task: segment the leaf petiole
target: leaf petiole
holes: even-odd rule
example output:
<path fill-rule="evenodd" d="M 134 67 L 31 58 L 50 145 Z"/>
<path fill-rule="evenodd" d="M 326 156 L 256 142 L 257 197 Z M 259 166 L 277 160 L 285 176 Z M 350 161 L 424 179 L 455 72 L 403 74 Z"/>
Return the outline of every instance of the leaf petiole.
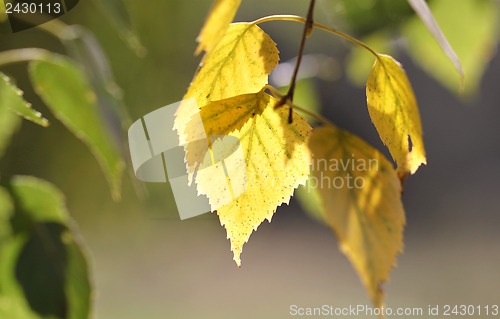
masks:
<path fill-rule="evenodd" d="M 308 115 L 314 118 L 320 122 L 327 126 L 336 127 L 334 124 L 324 117 L 319 114 L 316 113 L 301 107 L 293 103 L 288 104 L 289 105 L 291 109 L 296 110 L 303 113 Z"/>
<path fill-rule="evenodd" d="M 312 117 L 325 125 L 330 126 L 335 128 L 336 126 L 331 122 L 327 119 L 319 114 L 301 107 L 296 104 L 292 103 L 294 102 L 289 101 L 286 105 L 290 106 L 290 109 L 296 110 Z M 286 95 L 281 94 L 278 90 L 271 85 L 269 85 L 269 84 L 265 86 L 263 90 L 268 90 L 271 94 L 271 95 L 277 99 L 282 100 Z M 278 104 L 275 108 L 279 107 Z"/>
<path fill-rule="evenodd" d="M 313 22 L 312 25 L 314 27 L 333 34 L 341 37 L 357 45 L 362 47 L 368 51 L 372 54 L 379 60 L 381 59 L 378 53 L 367 45 L 361 41 L 349 35 L 335 29 L 322 24 Z M 289 21 L 302 23 L 306 23 L 308 21 L 304 18 L 299 16 L 293 15 L 270 15 L 272 16 L 267 16 L 256 20 L 251 23 L 254 24 L 259 24 L 272 21 Z"/>
<path fill-rule="evenodd" d="M 23 49 L 18 49 L 0 52 L 0 66 L 2 66 L 17 63 L 36 61 L 43 61 L 48 60 L 51 56 L 55 56 L 56 54 L 44 49 L 36 48 L 27 48 Z"/>

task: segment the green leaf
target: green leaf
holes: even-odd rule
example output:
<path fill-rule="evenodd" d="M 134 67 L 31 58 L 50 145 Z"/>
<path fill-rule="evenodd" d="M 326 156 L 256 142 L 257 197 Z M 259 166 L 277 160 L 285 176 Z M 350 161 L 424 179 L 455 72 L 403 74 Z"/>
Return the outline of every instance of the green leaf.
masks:
<path fill-rule="evenodd" d="M 89 317 L 90 310 L 91 288 L 86 260 L 71 225 L 71 221 L 65 208 L 62 195 L 55 187 L 44 181 L 30 177 L 16 177 L 7 185 L 14 204 L 14 213 L 10 221 L 12 231 L 10 236 L 3 240 L 0 250 L 0 317 L 15 319 L 47 318 L 66 319 L 85 319 Z"/>
<path fill-rule="evenodd" d="M 119 149 L 113 140 L 96 105 L 96 97 L 81 71 L 71 60 L 63 58 L 52 58 L 46 61 L 38 61 L 30 63 L 30 76 L 36 91 L 55 115 L 70 131 L 87 145 L 99 162 L 107 178 L 114 199 L 119 200 L 121 191 L 121 181 L 124 165 Z"/>
<path fill-rule="evenodd" d="M 40 113 L 31 108 L 31 104 L 25 101 L 22 96 L 23 92 L 11 83 L 10 79 L 7 76 L 0 72 L 0 156 L 2 155 L 12 135 L 18 128 L 20 124 L 20 120 L 16 114 L 35 123 L 45 127 L 48 126 L 48 121 L 42 117 Z"/>
<path fill-rule="evenodd" d="M 322 127 L 314 130 L 309 142 L 309 146 L 313 155 L 313 161 L 310 179 L 305 190 L 319 193 L 321 204 L 317 208 L 321 210 L 318 215 L 336 233 L 342 252 L 347 255 L 370 294 L 373 304 L 377 307 L 383 306 L 382 284 L 388 280 L 390 271 L 394 267 L 396 257 L 403 249 L 403 232 L 405 217 L 401 199 L 401 186 L 392 164 L 378 151 L 356 136 L 335 127 Z"/>
<path fill-rule="evenodd" d="M 427 4 L 424 0 L 408 0 L 409 3 L 415 11 L 420 18 L 424 24 L 434 37 L 442 49 L 443 51 L 454 65 L 461 78 L 463 79 L 463 72 L 460 60 L 451 46 L 446 37 L 443 33 L 439 25 L 435 19 Z"/>
<path fill-rule="evenodd" d="M 25 119 L 35 123 L 44 127 L 47 127 L 49 124 L 48 120 L 42 117 L 41 113 L 33 109 L 32 108 L 31 104 L 26 101 L 22 97 L 24 93 L 18 88 L 13 85 L 10 80 L 7 76 L 0 72 L 0 103 L 5 104 L 13 112 Z"/>
<path fill-rule="evenodd" d="M 125 131 L 132 123 L 129 115 L 123 104 L 123 93 L 121 89 L 115 81 L 111 67 L 105 53 L 99 43 L 94 34 L 84 28 L 73 28 L 78 31 L 78 36 L 65 41 L 69 56 L 79 64 L 85 75 L 97 98 L 97 104 L 101 112 L 106 115 L 106 120 L 109 124 L 109 127 L 116 128 L 115 135 L 121 136 L 120 124 Z"/>
<path fill-rule="evenodd" d="M 462 64 L 465 78 L 464 91 L 465 95 L 472 95 L 478 90 L 482 76 L 489 62 L 494 55 L 499 38 L 499 14 L 498 2 L 490 0 L 433 0 L 429 5 L 436 20 L 460 59 Z M 403 34 L 408 40 L 408 51 L 412 58 L 426 71 L 446 87 L 456 93 L 461 86 L 459 77 L 454 76 L 454 66 L 443 52 L 437 42 L 418 18 L 409 21 L 403 28 Z"/>

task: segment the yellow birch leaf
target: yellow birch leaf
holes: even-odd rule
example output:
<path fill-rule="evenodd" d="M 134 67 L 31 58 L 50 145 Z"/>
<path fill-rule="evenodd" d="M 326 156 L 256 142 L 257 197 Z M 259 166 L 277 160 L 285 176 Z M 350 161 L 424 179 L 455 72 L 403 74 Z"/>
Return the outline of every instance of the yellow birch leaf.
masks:
<path fill-rule="evenodd" d="M 224 36 L 211 53 L 205 56 L 196 75 L 183 99 L 195 98 L 198 105 L 202 107 L 210 102 L 243 94 L 259 92 L 268 82 L 268 76 L 278 63 L 279 59 L 279 53 L 275 43 L 264 31 L 257 26 L 249 23 L 232 23 Z"/>
<path fill-rule="evenodd" d="M 417 102 L 411 85 L 403 68 L 398 62 L 388 55 L 379 55 L 369 77 L 366 85 L 367 103 L 370 116 L 384 144 L 388 147 L 391 154 L 398 166 L 397 171 L 399 176 L 402 180 L 409 173 L 414 174 L 421 164 L 426 164 L 426 158 L 422 134 L 422 127 Z"/>
<path fill-rule="evenodd" d="M 213 49 L 224 35 L 230 23 L 232 22 L 241 3 L 241 0 L 216 0 L 213 4 L 209 14 L 196 41 L 199 43 L 195 53 L 197 55 L 204 51 L 208 53 Z"/>
<path fill-rule="evenodd" d="M 261 114 L 270 102 L 267 94 L 262 91 L 256 94 L 245 94 L 222 100 L 211 102 L 199 110 L 199 113 L 195 113 L 185 128 L 184 133 L 188 142 L 185 146 L 185 159 L 188 167 L 197 170 L 204 161 L 205 156 L 209 149 L 209 143 L 199 137 L 201 137 L 222 136 L 239 129 L 250 119 L 256 115 Z"/>
<path fill-rule="evenodd" d="M 298 114 L 294 114 L 293 123 L 288 124 L 288 105 L 278 109 L 274 108 L 278 101 L 264 92 L 249 94 L 209 104 L 202 108 L 201 116 L 208 135 L 221 134 L 234 137 L 239 140 L 243 154 L 244 163 L 237 163 L 238 167 L 227 167 L 227 171 L 245 171 L 245 185 L 242 194 L 216 209 L 221 223 L 227 229 L 227 235 L 230 240 L 235 262 L 239 267 L 241 263 L 240 256 L 243 245 L 247 242 L 252 232 L 266 219 L 270 221 L 278 206 L 288 202 L 294 191 L 298 186 L 305 183 L 309 175 L 310 163 L 310 154 L 307 144 L 311 129 L 307 121 Z M 214 183 L 215 177 L 202 168 L 195 177 L 199 193 L 207 195 L 212 208 L 220 202 L 221 188 L 226 186 Z"/>
<path fill-rule="evenodd" d="M 382 284 L 388 280 L 389 273 L 394 266 L 396 257 L 403 248 L 403 230 L 405 223 L 405 217 L 401 199 L 401 186 L 396 173 L 391 163 L 378 151 L 356 136 L 334 127 L 325 127 L 314 130 L 309 142 L 309 146 L 313 155 L 312 173 L 308 183 L 308 190 L 319 192 L 322 204 L 321 208 L 326 222 L 336 233 L 342 252 L 347 255 L 367 289 L 375 306 L 381 307 L 383 302 Z"/>
<path fill-rule="evenodd" d="M 268 76 L 277 65 L 279 61 L 279 53 L 275 43 L 264 31 L 257 26 L 248 23 L 231 24 L 224 37 L 212 52 L 204 57 L 199 69 L 183 99 L 186 100 L 194 98 L 199 109 L 212 101 L 217 101 L 240 95 L 259 92 L 268 82 Z M 179 145 L 188 146 L 190 141 L 185 134 L 188 123 L 198 113 L 198 109 L 193 109 L 191 103 L 181 103 L 176 113 L 174 128 L 179 134 Z M 196 167 L 197 157 L 192 160 L 186 159 L 188 173 L 190 181 Z"/>

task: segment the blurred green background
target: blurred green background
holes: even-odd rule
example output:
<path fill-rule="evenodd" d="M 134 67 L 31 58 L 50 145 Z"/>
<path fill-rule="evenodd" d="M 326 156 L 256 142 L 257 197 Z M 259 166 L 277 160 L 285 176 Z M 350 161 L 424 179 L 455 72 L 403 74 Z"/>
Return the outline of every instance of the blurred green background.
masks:
<path fill-rule="evenodd" d="M 68 208 L 88 246 L 96 291 L 94 313 L 97 318 L 289 318 L 289 305 L 309 306 L 370 304 L 367 295 L 346 258 L 340 254 L 332 231 L 312 220 L 294 199 L 289 207 L 280 207 L 271 224 L 263 223 L 244 248 L 242 269 L 235 267 L 225 231 L 211 214 L 184 221 L 179 220 L 168 184 L 147 184 L 148 196 L 142 200 L 137 196 L 130 177 L 125 177 L 123 201 L 116 203 L 112 201 L 108 187 L 97 163 L 85 146 L 56 121 L 30 86 L 25 65 L 1 67 L 25 92 L 25 97 L 51 121 L 48 130 L 25 121 L 0 162 L 1 176 L 34 175 L 54 183 L 66 196 Z M 386 287 L 387 306 L 396 307 L 454 304 L 478 305 L 500 304 L 500 101 L 500 58 L 496 53 L 498 46 L 498 0 L 430 1 L 446 34 L 462 59 L 466 73 L 466 92 L 459 96 L 457 76 L 424 28 L 418 22 L 405 1 L 373 0 L 323 0 L 318 3 L 316 20 L 366 39 L 382 52 L 394 54 L 405 65 L 420 105 L 429 164 L 407 180 L 403 198 L 408 219 L 405 237 L 406 247 Z M 181 99 L 199 63 L 199 57 L 194 57 L 195 40 L 211 4 L 208 0 L 178 1 L 150 1 L 124 0 L 128 13 L 119 0 L 106 2 L 81 0 L 78 6 L 61 19 L 67 23 L 83 25 L 95 34 L 106 54 L 132 120 Z M 357 85 L 374 61 L 370 56 L 354 51 L 348 42 L 316 31 L 308 42 L 306 52 L 314 61 L 303 69 L 308 85 L 307 94 L 314 96 L 323 113 L 337 124 L 361 136 L 385 152 L 367 113 L 364 87 Z M 269 14 L 305 14 L 309 2 L 302 0 L 276 1 L 251 0 L 242 2 L 236 21 L 250 21 Z M 6 23 L 0 25 L 0 50 L 28 47 L 40 47 L 65 54 L 65 49 L 56 39 L 37 29 L 12 34 Z M 296 57 L 302 26 L 291 22 L 273 22 L 261 25 L 279 45 L 282 63 Z M 123 35 L 123 25 L 130 27 L 148 52 L 142 57 L 131 49 Z M 275 85 L 281 81 L 278 75 L 271 75 Z M 332 71 L 324 73 L 322 62 Z"/>

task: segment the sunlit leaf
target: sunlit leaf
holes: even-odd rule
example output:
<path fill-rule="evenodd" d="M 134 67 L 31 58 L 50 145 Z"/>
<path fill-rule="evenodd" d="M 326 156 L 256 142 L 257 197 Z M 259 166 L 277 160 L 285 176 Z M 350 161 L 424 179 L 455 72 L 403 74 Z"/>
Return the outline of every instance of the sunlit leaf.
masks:
<path fill-rule="evenodd" d="M 201 108 L 209 102 L 223 99 L 243 94 L 259 92 L 268 82 L 268 76 L 278 63 L 279 57 L 276 45 L 268 35 L 257 26 L 247 23 L 231 24 L 224 36 L 210 54 L 206 55 L 186 94 L 183 99 L 194 98 Z"/>
<path fill-rule="evenodd" d="M 212 101 L 222 100 L 240 95 L 259 92 L 268 82 L 268 76 L 278 63 L 279 55 L 276 45 L 270 37 L 257 26 L 246 23 L 231 24 L 224 37 L 210 54 L 206 55 L 183 100 L 194 98 L 200 108 Z M 184 135 L 186 127 L 193 115 L 182 103 L 176 114 L 174 127 L 180 134 L 180 145 L 188 145 L 187 141 Z M 194 162 L 188 159 L 188 173 L 192 175 L 197 156 Z"/>
<path fill-rule="evenodd" d="M 199 43 L 195 53 L 198 54 L 205 50 L 208 54 L 213 49 L 224 35 L 228 28 L 230 23 L 232 22 L 241 3 L 241 0 L 215 0 L 205 23 L 198 37 L 197 42 Z"/>
<path fill-rule="evenodd" d="M 408 1 L 417 14 L 434 37 L 444 52 L 448 57 L 454 65 L 461 78 L 463 78 L 463 72 L 460 60 L 448 41 L 446 37 L 443 33 L 427 4 L 425 0 L 408 0 Z"/>
<path fill-rule="evenodd" d="M 463 87 L 465 95 L 472 95 L 477 92 L 483 74 L 490 60 L 494 56 L 499 39 L 500 26 L 499 21 L 500 13 L 498 2 L 491 0 L 433 0 L 429 5 L 434 16 L 461 61 L 465 78 Z M 408 52 L 417 64 L 421 65 L 426 71 L 453 92 L 458 92 L 460 87 L 460 78 L 453 76 L 454 66 L 442 52 L 438 44 L 419 19 L 415 18 L 409 21 L 403 28 L 403 34 L 407 40 Z"/>
<path fill-rule="evenodd" d="M 117 199 L 120 197 L 121 181 L 124 165 L 119 150 L 106 127 L 96 105 L 96 97 L 79 68 L 68 59 L 54 58 L 49 61 L 41 61 L 33 62 L 30 66 L 30 76 L 36 91 L 59 120 L 76 136 L 88 146 L 99 162 L 107 178 L 111 188 L 113 198 Z"/>
<path fill-rule="evenodd" d="M 67 319 L 83 319 L 88 318 L 90 311 L 91 289 L 85 257 L 77 240 L 68 215 L 64 206 L 63 198 L 59 191 L 46 182 L 30 177 L 16 177 L 7 186 L 14 203 L 13 215 L 10 221 L 13 231 L 11 235 L 4 240 L 0 246 L 0 318 L 23 319 L 44 318 Z"/>
<path fill-rule="evenodd" d="M 265 93 L 261 92 L 256 94 L 249 94 L 211 103 L 202 108 L 201 115 L 208 135 L 221 134 L 235 137 L 239 140 L 243 151 L 244 163 L 236 163 L 237 167 L 227 167 L 228 172 L 245 170 L 246 180 L 242 194 L 230 202 L 219 207 L 221 188 L 227 184 L 217 185 L 214 175 L 206 170 L 199 171 L 196 180 L 199 193 L 207 195 L 212 207 L 216 205 L 220 223 L 225 226 L 237 266 L 241 264 L 240 257 L 243 245 L 247 242 L 252 232 L 266 219 L 270 221 L 278 206 L 289 201 L 295 188 L 306 182 L 309 172 L 310 158 L 307 142 L 311 129 L 306 120 L 294 113 L 293 124 L 288 124 L 288 106 L 274 110 L 277 100 Z M 234 179 L 232 183 L 242 183 Z"/>
<path fill-rule="evenodd" d="M 393 158 L 398 164 L 398 174 L 402 179 L 409 173 L 414 174 L 421 164 L 427 164 L 422 135 L 422 129 L 418 107 L 412 87 L 402 66 L 390 56 L 380 54 L 367 81 L 366 90 L 369 114 L 382 140 L 389 150 Z"/>
<path fill-rule="evenodd" d="M 269 96 L 262 92 L 255 94 L 246 94 L 222 100 L 212 102 L 208 104 L 199 111 L 199 117 L 194 115 L 182 132 L 188 141 L 196 141 L 201 136 L 205 136 L 209 138 L 212 136 L 222 136 L 240 129 L 252 118 L 256 115 L 261 113 L 266 109 L 270 102 Z M 186 152 L 185 158 L 190 173 L 194 172 L 204 161 L 209 147 L 208 143 L 195 143 L 187 143 L 185 148 Z M 202 124 L 198 119 L 201 118 Z"/>
<path fill-rule="evenodd" d="M 30 104 L 22 98 L 23 92 L 12 84 L 7 76 L 0 72 L 0 156 L 2 155 L 13 133 L 18 129 L 20 122 L 19 116 L 38 124 L 42 126 L 48 126 L 48 121 L 42 117 L 40 113 L 32 109 Z"/>
<path fill-rule="evenodd" d="M 313 156 L 312 173 L 306 190 L 318 191 L 321 199 L 324 221 L 334 230 L 338 238 L 341 250 L 345 253 L 357 271 L 362 281 L 368 290 L 374 305 L 381 307 L 383 302 L 382 284 L 388 280 L 390 270 L 394 267 L 396 257 L 403 247 L 403 232 L 405 217 L 401 199 L 401 185 L 391 163 L 378 151 L 359 138 L 345 131 L 332 127 L 314 129 L 309 144 Z"/>

